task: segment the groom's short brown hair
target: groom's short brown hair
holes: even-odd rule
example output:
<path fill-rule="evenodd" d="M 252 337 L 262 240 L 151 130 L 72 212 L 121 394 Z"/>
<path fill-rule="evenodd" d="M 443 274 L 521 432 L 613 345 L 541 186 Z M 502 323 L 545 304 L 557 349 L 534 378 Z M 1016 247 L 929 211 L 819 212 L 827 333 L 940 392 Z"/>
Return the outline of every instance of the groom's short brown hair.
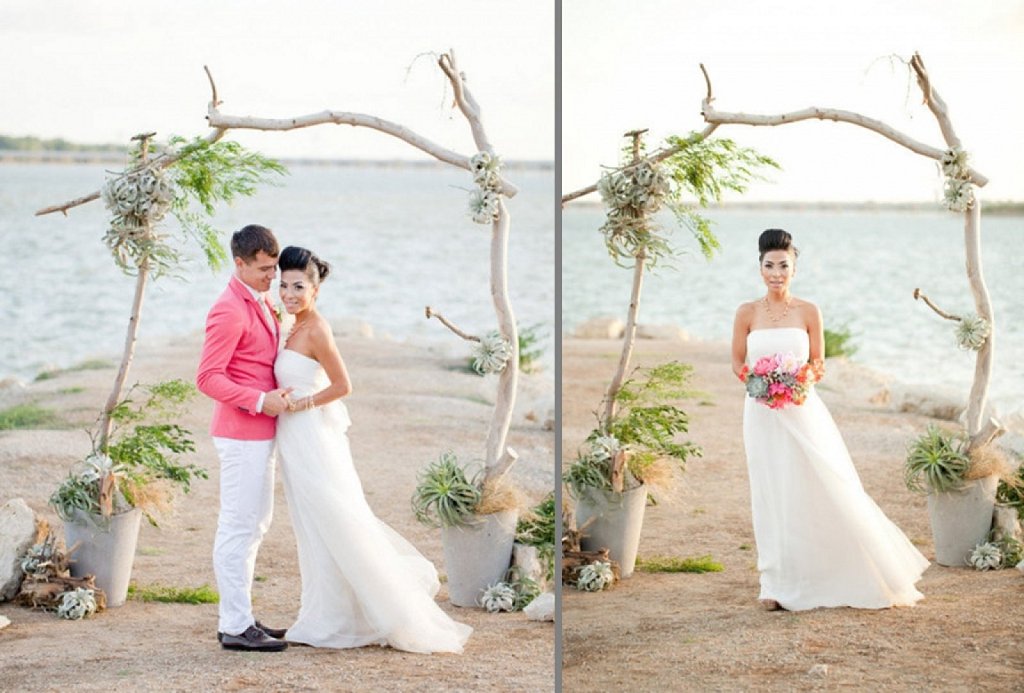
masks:
<path fill-rule="evenodd" d="M 231 241 L 231 248 L 232 256 L 247 262 L 254 260 L 257 254 L 262 251 L 272 258 L 276 258 L 281 252 L 276 238 L 271 230 L 259 225 L 252 224 L 244 227 L 233 234 Z"/>

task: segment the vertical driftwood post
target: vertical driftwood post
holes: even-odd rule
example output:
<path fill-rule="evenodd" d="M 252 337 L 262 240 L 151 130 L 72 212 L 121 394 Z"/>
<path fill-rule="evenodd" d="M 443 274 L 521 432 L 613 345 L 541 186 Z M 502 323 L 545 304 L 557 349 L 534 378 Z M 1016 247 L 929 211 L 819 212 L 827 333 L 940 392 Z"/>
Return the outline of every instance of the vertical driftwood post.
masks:
<path fill-rule="evenodd" d="M 988 322 L 991 328 L 988 337 L 977 353 L 974 381 L 970 393 L 966 415 L 966 426 L 971 448 L 986 444 L 993 436 L 987 432 L 983 435 L 983 417 L 990 383 L 995 331 L 994 315 L 989 294 L 982 271 L 980 228 L 981 201 L 975 190 L 973 205 L 964 212 L 964 239 L 966 271 L 974 300 L 977 314 Z M 924 97 L 924 101 L 935 117 L 948 147 L 960 149 L 961 142 L 954 129 L 945 102 L 933 87 L 920 55 L 915 53 L 910 62 Z M 988 430 L 1002 430 L 996 421 L 990 426 L 984 426 Z"/>
<path fill-rule="evenodd" d="M 517 458 L 515 452 L 506 446 L 515 402 L 519 365 L 518 331 L 508 292 L 507 281 L 507 252 L 510 222 L 510 217 L 503 200 L 499 199 L 499 214 L 492 224 L 492 235 L 490 253 L 490 289 L 500 334 L 511 345 L 512 353 L 499 377 L 497 396 L 486 443 L 486 462 L 485 483 L 495 484 L 502 478 Z M 481 109 L 469 89 L 464 76 L 458 69 L 454 55 L 451 51 L 439 57 L 438 64 L 452 85 L 456 103 L 468 122 L 478 151 L 495 155 L 482 122 Z"/>
<path fill-rule="evenodd" d="M 507 288 L 507 257 L 510 217 L 503 200 L 499 200 L 499 216 L 492 227 L 490 288 L 500 333 L 511 345 L 512 353 L 499 376 L 497 397 L 486 442 L 486 482 L 496 483 L 508 470 L 517 458 L 515 452 L 506 446 L 507 437 L 511 424 L 516 394 L 519 368 L 519 354 L 518 331 Z"/>
<path fill-rule="evenodd" d="M 1001 428 L 998 423 L 993 421 L 991 426 L 984 426 L 982 420 L 984 413 L 991 374 L 994 348 L 995 322 L 990 296 L 982 274 L 980 226 L 981 201 L 976 195 L 973 206 L 965 212 L 965 259 L 966 269 L 978 315 L 988 321 L 991 328 L 989 335 L 977 353 L 974 380 L 971 390 L 966 416 L 966 427 L 971 440 L 969 447 L 973 449 L 989 442 L 994 435 L 985 429 L 994 429 L 1001 432 Z"/>
<path fill-rule="evenodd" d="M 98 451 L 106 452 L 112 428 L 112 414 L 122 395 L 134 354 L 144 297 L 149 271 L 149 257 L 143 256 L 137 267 L 137 275 L 133 303 L 125 340 L 121 363 L 110 394 L 101 415 L 99 429 L 99 438 L 96 444 Z M 149 141 L 156 133 L 144 133 L 131 138 L 140 141 L 140 168 L 147 164 Z M 147 220 L 143 232 L 145 239 L 152 235 L 152 223 Z"/>
<path fill-rule="evenodd" d="M 635 260 L 630 303 L 627 315 L 627 321 L 623 338 L 623 344 L 617 369 L 606 393 L 604 414 L 602 420 L 602 425 L 607 425 L 615 415 L 616 409 L 616 403 L 615 399 L 621 387 L 626 375 L 634 346 L 640 297 L 645 267 L 646 255 L 642 247 L 635 256 Z M 640 150 L 641 138 L 646 129 L 627 132 L 624 136 L 632 138 L 632 165 L 638 164 L 641 160 Z"/>

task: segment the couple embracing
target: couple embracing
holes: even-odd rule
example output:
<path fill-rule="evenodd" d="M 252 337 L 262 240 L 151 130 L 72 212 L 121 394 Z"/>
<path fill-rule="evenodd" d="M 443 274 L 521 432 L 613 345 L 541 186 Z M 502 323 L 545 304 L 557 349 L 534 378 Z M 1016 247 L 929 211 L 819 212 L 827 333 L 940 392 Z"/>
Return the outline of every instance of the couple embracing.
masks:
<path fill-rule="evenodd" d="M 213 555 L 220 600 L 218 638 L 225 649 L 280 652 L 290 643 L 343 649 L 378 644 L 413 652 L 460 652 L 472 629 L 449 618 L 432 599 L 440 588 L 436 569 L 415 548 L 373 514 L 366 501 L 352 459 L 346 434 L 350 422 L 342 398 L 351 392 L 349 377 L 328 323 L 316 310 L 316 297 L 331 268 L 307 249 L 289 246 L 282 251 L 270 229 L 250 224 L 234 234 L 230 245 L 236 271 L 208 314 L 205 339 L 197 376 L 197 387 L 215 401 L 211 431 L 220 462 L 220 508 Z M 272 519 L 276 456 L 280 460 L 288 508 L 296 538 L 301 579 L 301 604 L 296 622 L 287 629 L 272 629 L 253 616 L 251 594 L 257 551 Z M 267 295 L 279 268 L 281 304 L 296 320 L 281 349 L 281 329 Z"/>

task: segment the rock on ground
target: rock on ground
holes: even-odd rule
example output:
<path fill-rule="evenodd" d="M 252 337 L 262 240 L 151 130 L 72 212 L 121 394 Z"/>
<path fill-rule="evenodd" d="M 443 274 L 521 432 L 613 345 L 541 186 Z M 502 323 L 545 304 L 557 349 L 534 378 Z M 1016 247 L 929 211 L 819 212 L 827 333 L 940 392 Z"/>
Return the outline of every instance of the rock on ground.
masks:
<path fill-rule="evenodd" d="M 35 514 L 20 497 L 9 501 L 0 508 L 0 601 L 10 600 L 17 595 L 24 576 L 20 566 L 21 559 L 27 551 L 36 542 L 37 530 Z"/>
<path fill-rule="evenodd" d="M 555 601 L 555 596 L 553 592 L 545 592 L 537 597 L 523 610 L 528 619 L 535 621 L 554 621 Z"/>
<path fill-rule="evenodd" d="M 625 327 L 621 321 L 615 318 L 609 317 L 599 317 L 588 320 L 577 327 L 574 333 L 575 337 L 581 339 L 617 339 L 623 336 Z"/>

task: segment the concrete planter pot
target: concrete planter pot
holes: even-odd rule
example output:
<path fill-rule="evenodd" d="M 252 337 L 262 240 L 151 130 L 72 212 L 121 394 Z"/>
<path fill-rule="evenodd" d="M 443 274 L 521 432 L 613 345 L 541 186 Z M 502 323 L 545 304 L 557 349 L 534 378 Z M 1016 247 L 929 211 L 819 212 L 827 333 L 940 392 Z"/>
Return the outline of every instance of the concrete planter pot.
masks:
<path fill-rule="evenodd" d="M 107 608 L 123 605 L 126 599 L 140 527 L 142 512 L 136 508 L 128 512 L 105 518 L 85 514 L 77 511 L 73 521 L 64 523 L 66 544 L 69 549 L 78 543 L 78 547 L 73 554 L 70 569 L 73 577 L 95 576 L 95 585 L 106 593 Z"/>
<path fill-rule="evenodd" d="M 510 565 L 518 516 L 518 510 L 508 510 L 476 518 L 477 522 L 472 525 L 442 528 L 442 543 L 449 599 L 454 605 L 462 607 L 479 607 L 477 600 L 487 587 L 503 579 Z"/>
<path fill-rule="evenodd" d="M 629 577 L 634 571 L 647 497 L 646 484 L 621 493 L 608 493 L 590 488 L 578 501 L 576 507 L 576 527 L 582 528 L 591 518 L 595 518 L 584 531 L 581 544 L 583 550 L 590 551 L 607 548 L 611 558 L 619 564 L 621 578 Z"/>
<path fill-rule="evenodd" d="M 927 500 L 935 548 L 936 563 L 946 566 L 964 566 L 969 555 L 976 545 L 986 541 L 992 525 L 998 477 L 994 475 L 969 482 L 962 490 L 942 493 L 928 493 Z"/>

